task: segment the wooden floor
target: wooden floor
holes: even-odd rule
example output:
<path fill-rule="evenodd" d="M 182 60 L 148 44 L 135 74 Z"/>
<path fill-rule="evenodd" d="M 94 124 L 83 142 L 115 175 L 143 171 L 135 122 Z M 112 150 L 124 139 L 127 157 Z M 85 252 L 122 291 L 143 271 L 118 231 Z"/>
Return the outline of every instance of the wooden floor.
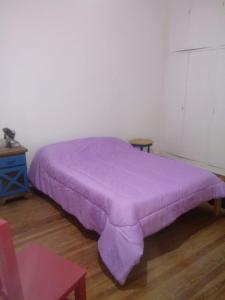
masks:
<path fill-rule="evenodd" d="M 47 247 L 75 262 L 87 268 L 87 294 L 89 300 L 142 299 L 154 300 L 163 299 L 207 299 L 220 300 L 225 299 L 225 214 L 219 217 L 215 217 L 208 207 L 198 208 L 184 215 L 173 224 L 167 228 L 145 240 L 145 252 L 140 264 L 133 270 L 125 286 L 121 287 L 113 280 L 99 258 L 97 250 L 97 235 L 84 229 L 74 218 L 65 213 L 49 199 L 36 192 L 29 200 L 21 199 L 8 202 L 5 206 L 0 207 L 0 216 L 8 220 L 11 224 L 15 245 L 18 250 L 28 244 L 35 242 Z"/>

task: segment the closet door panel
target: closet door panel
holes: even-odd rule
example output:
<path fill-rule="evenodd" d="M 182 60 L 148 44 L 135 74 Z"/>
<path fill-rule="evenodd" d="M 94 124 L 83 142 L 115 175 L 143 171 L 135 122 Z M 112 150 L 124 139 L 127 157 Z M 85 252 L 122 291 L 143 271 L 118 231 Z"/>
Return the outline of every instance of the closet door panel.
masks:
<path fill-rule="evenodd" d="M 182 137 L 183 117 L 184 102 L 185 98 L 186 86 L 187 73 L 188 59 L 188 53 L 175 53 L 169 57 L 168 66 L 167 77 L 165 89 L 165 99 L 166 97 L 165 106 L 165 133 L 164 138 L 166 150 L 169 153 L 180 155 L 182 145 L 181 141 Z"/>
<path fill-rule="evenodd" d="M 172 0 L 169 4 L 169 14 L 170 18 L 169 19 L 170 37 L 169 42 L 170 40 L 170 51 L 172 52 L 174 51 L 187 49 L 189 46 L 189 38 L 188 40 L 189 35 L 190 15 L 191 2 L 188 0 Z"/>
<path fill-rule="evenodd" d="M 193 0 L 192 2 L 190 22 L 190 41 L 189 39 L 190 44 L 189 47 L 192 48 L 206 47 L 213 46 L 217 46 L 225 43 L 225 0 Z"/>
<path fill-rule="evenodd" d="M 190 53 L 189 60 L 189 65 L 187 85 L 187 93 L 185 106 L 183 138 L 183 156 L 190 159 L 203 162 L 207 160 L 207 150 L 209 129 L 212 112 L 212 102 L 214 89 L 213 88 L 215 79 L 214 72 L 214 65 L 215 51 L 202 51 L 200 52 L 196 52 Z"/>
<path fill-rule="evenodd" d="M 225 169 L 225 50 L 218 50 L 217 64 L 216 62 L 217 69 L 215 73 L 216 80 L 215 87 L 214 109 L 214 113 L 212 119 L 210 130 L 209 149 L 209 153 L 208 160 L 210 165 Z"/>

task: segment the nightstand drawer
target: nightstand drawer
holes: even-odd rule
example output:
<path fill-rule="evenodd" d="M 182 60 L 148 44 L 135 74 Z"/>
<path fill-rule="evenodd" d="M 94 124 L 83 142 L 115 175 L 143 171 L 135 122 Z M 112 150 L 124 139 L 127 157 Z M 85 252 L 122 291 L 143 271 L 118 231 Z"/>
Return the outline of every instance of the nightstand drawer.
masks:
<path fill-rule="evenodd" d="M 17 156 L 12 156 L 4 157 L 0 158 L 0 169 L 4 168 L 13 167 L 21 165 L 25 165 L 26 164 L 26 160 L 25 155 L 15 155 Z"/>

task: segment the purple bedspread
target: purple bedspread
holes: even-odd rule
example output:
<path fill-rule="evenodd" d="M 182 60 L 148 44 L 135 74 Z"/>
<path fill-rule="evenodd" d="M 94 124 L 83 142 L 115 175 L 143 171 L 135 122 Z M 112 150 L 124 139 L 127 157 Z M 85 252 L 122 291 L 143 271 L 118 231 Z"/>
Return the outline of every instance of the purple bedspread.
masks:
<path fill-rule="evenodd" d="M 42 148 L 36 155 L 30 167 L 29 178 L 34 186 L 52 198 L 68 212 L 75 216 L 87 229 L 94 230 L 99 233 L 98 248 L 103 261 L 116 279 L 123 285 L 133 266 L 138 263 L 143 253 L 144 243 L 144 238 L 160 230 L 173 222 L 179 216 L 203 202 L 215 198 L 225 197 L 225 183 L 208 171 L 185 164 L 180 162 L 139 151 L 121 140 L 114 138 L 88 138 L 54 144 Z"/>

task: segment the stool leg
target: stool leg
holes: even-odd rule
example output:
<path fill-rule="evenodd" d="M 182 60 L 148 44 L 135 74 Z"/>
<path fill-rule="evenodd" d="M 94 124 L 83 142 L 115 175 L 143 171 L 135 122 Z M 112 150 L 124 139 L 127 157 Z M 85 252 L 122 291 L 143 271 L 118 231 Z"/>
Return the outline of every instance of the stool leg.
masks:
<path fill-rule="evenodd" d="M 214 202 L 214 215 L 216 216 L 220 215 L 222 206 L 222 199 L 215 199 Z"/>
<path fill-rule="evenodd" d="M 79 282 L 75 289 L 75 300 L 86 300 L 86 290 L 85 277 L 83 277 Z"/>

